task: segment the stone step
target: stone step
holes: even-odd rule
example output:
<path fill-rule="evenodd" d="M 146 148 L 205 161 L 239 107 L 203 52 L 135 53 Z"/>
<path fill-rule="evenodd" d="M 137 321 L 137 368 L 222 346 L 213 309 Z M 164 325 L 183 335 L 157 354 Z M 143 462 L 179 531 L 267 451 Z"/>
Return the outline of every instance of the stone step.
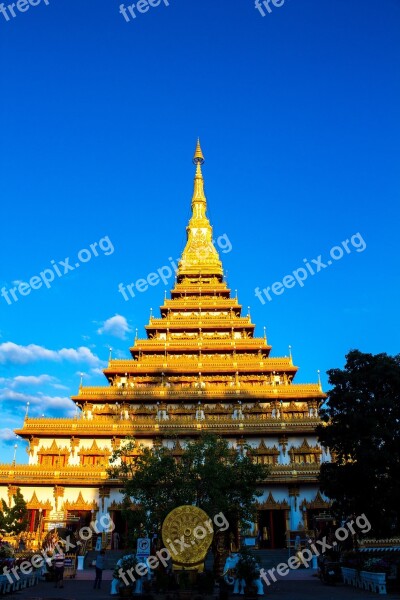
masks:
<path fill-rule="evenodd" d="M 283 549 L 269 550 L 265 549 L 263 550 L 258 550 L 254 551 L 255 556 L 262 567 L 267 568 L 265 567 L 271 568 L 269 567 L 275 566 L 283 562 L 287 562 L 288 558 L 292 555 L 288 549 Z"/>
<path fill-rule="evenodd" d="M 114 569 L 118 560 L 123 556 L 129 552 L 126 550 L 106 550 L 105 555 L 105 569 Z M 89 568 L 92 564 L 93 560 L 95 560 L 98 554 L 97 551 L 92 550 L 87 553 L 85 558 L 84 565 L 85 568 Z"/>

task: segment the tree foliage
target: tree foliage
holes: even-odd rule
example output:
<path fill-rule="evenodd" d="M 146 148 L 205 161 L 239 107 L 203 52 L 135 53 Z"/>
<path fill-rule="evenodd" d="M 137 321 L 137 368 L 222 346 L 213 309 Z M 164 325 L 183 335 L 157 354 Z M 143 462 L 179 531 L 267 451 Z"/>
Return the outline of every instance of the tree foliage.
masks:
<path fill-rule="evenodd" d="M 268 475 L 267 466 L 253 463 L 250 447 L 244 446 L 241 452 L 231 448 L 226 440 L 212 435 L 205 435 L 194 441 L 189 442 L 182 450 L 181 455 L 177 461 L 168 448 L 162 445 L 151 448 L 142 447 L 134 440 L 130 438 L 123 447 L 114 452 L 110 460 L 112 466 L 109 470 L 110 477 L 122 479 L 124 485 L 123 492 L 126 499 L 136 507 L 140 514 L 147 531 L 160 530 L 163 521 L 171 510 L 181 505 L 188 504 L 200 507 L 211 517 L 222 511 L 230 523 L 246 523 L 254 517 L 256 497 L 261 494 L 257 489 L 260 482 L 265 480 Z"/>
<path fill-rule="evenodd" d="M 19 487 L 13 497 L 13 503 L 10 508 L 3 499 L 1 500 L 2 506 L 2 510 L 0 510 L 0 533 L 4 535 L 18 535 L 26 530 L 28 522 L 28 511 L 25 501 Z"/>
<path fill-rule="evenodd" d="M 329 391 L 327 405 L 321 414 L 325 425 L 318 427 L 319 441 L 333 453 L 334 461 L 321 466 L 320 482 L 322 491 L 334 500 L 334 508 L 342 515 L 365 513 L 372 524 L 375 535 L 389 535 L 400 529 L 400 355 L 392 356 L 383 353 L 374 355 L 352 350 L 346 357 L 347 361 L 343 370 L 335 369 L 328 371 L 329 383 L 334 387 Z"/>

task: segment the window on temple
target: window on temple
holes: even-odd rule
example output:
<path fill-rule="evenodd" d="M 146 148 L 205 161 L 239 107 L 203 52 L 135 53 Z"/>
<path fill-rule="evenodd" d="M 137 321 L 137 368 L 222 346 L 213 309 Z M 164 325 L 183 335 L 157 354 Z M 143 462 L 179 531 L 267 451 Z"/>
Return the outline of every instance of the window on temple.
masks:
<path fill-rule="evenodd" d="M 45 467 L 54 468 L 59 468 L 64 467 L 68 464 L 68 460 L 70 452 L 70 450 L 66 448 L 62 448 L 58 446 L 55 440 L 54 440 L 51 446 L 47 448 L 42 446 L 38 451 L 37 455 L 38 457 L 38 464 Z"/>
<path fill-rule="evenodd" d="M 90 448 L 82 448 L 79 453 L 80 459 L 80 464 L 84 466 L 104 466 L 108 465 L 108 461 L 111 451 L 107 448 L 100 448 L 95 439 Z"/>
<path fill-rule="evenodd" d="M 320 463 L 322 451 L 320 447 L 316 446 L 313 447 L 309 445 L 308 441 L 305 439 L 300 447 L 292 447 L 289 451 L 289 455 L 292 463 L 297 464 L 318 464 Z"/>

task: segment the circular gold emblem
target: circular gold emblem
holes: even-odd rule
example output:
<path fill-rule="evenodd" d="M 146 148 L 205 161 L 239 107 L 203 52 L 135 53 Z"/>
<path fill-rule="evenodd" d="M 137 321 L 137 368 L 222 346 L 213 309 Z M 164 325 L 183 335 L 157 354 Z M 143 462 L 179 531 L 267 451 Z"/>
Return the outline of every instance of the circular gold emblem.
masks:
<path fill-rule="evenodd" d="M 162 537 L 164 545 L 170 552 L 173 563 L 185 567 L 192 568 L 203 562 L 213 539 L 213 525 L 212 521 L 205 512 L 197 507 L 189 505 L 184 505 L 173 510 L 168 514 L 163 523 L 162 530 Z"/>

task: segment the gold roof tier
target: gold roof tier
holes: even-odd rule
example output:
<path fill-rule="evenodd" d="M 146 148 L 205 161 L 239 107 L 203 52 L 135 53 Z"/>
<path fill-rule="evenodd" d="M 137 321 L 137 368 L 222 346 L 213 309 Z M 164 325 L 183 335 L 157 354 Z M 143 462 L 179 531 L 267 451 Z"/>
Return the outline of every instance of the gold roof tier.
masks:
<path fill-rule="evenodd" d="M 171 314 L 169 318 L 165 318 L 161 319 L 155 318 L 150 319 L 149 324 L 144 327 L 147 331 L 155 329 L 161 330 L 166 328 L 175 329 L 189 328 L 195 330 L 200 327 L 200 328 L 215 329 L 216 327 L 220 329 L 240 329 L 238 328 L 254 329 L 255 325 L 251 323 L 250 317 L 236 317 L 232 318 L 220 316 L 216 316 L 212 317 L 205 314 L 201 316 L 184 316 Z"/>
<path fill-rule="evenodd" d="M 194 278 L 184 277 L 181 282 L 176 283 L 175 287 L 171 291 L 171 295 L 173 299 L 180 298 L 189 298 L 192 296 L 198 296 L 199 301 L 205 298 L 230 299 L 230 290 L 225 283 L 218 282 L 215 277 L 204 278 L 198 275 Z"/>
<path fill-rule="evenodd" d="M 245 355 L 236 354 L 233 358 L 227 355 L 223 355 L 219 357 L 214 355 L 204 355 L 200 356 L 192 355 L 170 355 L 167 363 L 163 354 L 155 355 L 143 356 L 140 361 L 115 360 L 111 360 L 108 367 L 104 371 L 105 374 L 128 374 L 133 375 L 140 372 L 145 372 L 158 371 L 162 367 L 165 371 L 166 375 L 171 372 L 198 372 L 200 370 L 205 373 L 207 371 L 217 373 L 221 371 L 244 371 L 242 372 L 253 371 L 259 373 L 278 373 L 289 372 L 293 373 L 297 372 L 298 368 L 292 364 L 291 359 L 287 357 L 281 358 L 268 358 L 261 360 L 257 354 L 252 357 Z"/>
<path fill-rule="evenodd" d="M 134 346 L 130 348 L 131 352 L 137 350 L 144 350 L 148 352 L 154 348 L 155 351 L 165 347 L 166 344 L 169 349 L 195 350 L 200 344 L 204 348 L 217 351 L 224 349 L 232 349 L 234 348 L 243 350 L 247 349 L 271 349 L 264 338 L 234 338 L 224 333 L 220 335 L 209 336 L 204 332 L 199 336 L 191 338 L 190 337 L 178 339 L 179 338 L 164 339 L 160 338 L 152 339 L 138 339 Z"/>
<path fill-rule="evenodd" d="M 145 438 L 154 437 L 158 435 L 170 436 L 175 434 L 192 436 L 204 432 L 214 433 L 229 437 L 238 435 L 257 436 L 275 435 L 279 433 L 290 433 L 297 435 L 315 432 L 315 427 L 320 421 L 319 417 L 286 418 L 281 419 L 249 414 L 245 419 L 233 419 L 232 416 L 208 415 L 203 421 L 198 421 L 191 415 L 171 415 L 168 420 L 157 420 L 154 415 L 140 416 L 125 419 L 120 416 L 121 407 L 117 406 L 116 416 L 96 415 L 91 419 L 66 419 L 26 418 L 21 429 L 16 430 L 16 434 L 25 439 L 35 436 L 42 438 L 53 438 L 55 426 L 60 437 L 73 436 L 86 437 L 90 439 L 94 437 L 98 440 L 116 437 L 124 438 L 130 436 Z"/>
<path fill-rule="evenodd" d="M 219 310 L 232 310 L 237 311 L 242 309 L 242 305 L 239 304 L 237 298 L 222 298 L 212 295 L 211 296 L 203 295 L 199 298 L 190 296 L 185 298 L 164 299 L 164 303 L 160 308 L 162 313 L 172 309 L 178 310 L 185 309 L 185 310 L 202 308 L 210 310 L 210 309 Z"/>
<path fill-rule="evenodd" d="M 229 386 L 216 384 L 207 386 L 193 387 L 182 385 L 166 386 L 167 379 L 160 373 L 152 385 L 130 385 L 122 387 L 114 386 L 85 386 L 80 388 L 78 395 L 72 396 L 72 400 L 80 403 L 85 400 L 98 403 L 109 402 L 111 398 L 120 401 L 121 397 L 125 398 L 127 402 L 155 402 L 163 398 L 169 401 L 180 401 L 193 402 L 196 397 L 198 401 L 213 402 L 234 402 L 238 400 L 249 402 L 267 400 L 290 401 L 299 399 L 322 400 L 326 397 L 318 384 L 265 385 L 242 384 Z"/>
<path fill-rule="evenodd" d="M 95 485 L 121 488 L 121 481 L 116 479 L 110 479 L 106 471 L 106 466 L 91 466 L 90 470 L 85 466 L 63 467 L 57 470 L 46 468 L 40 465 L 18 466 L 10 464 L 0 465 L 0 484 L 9 484 L 25 486 L 52 485 L 63 485 L 72 486 L 77 485 L 82 487 Z M 276 483 L 313 482 L 317 481 L 320 464 L 300 464 L 292 463 L 288 465 L 271 465 L 268 477 L 268 483 L 272 481 Z"/>

